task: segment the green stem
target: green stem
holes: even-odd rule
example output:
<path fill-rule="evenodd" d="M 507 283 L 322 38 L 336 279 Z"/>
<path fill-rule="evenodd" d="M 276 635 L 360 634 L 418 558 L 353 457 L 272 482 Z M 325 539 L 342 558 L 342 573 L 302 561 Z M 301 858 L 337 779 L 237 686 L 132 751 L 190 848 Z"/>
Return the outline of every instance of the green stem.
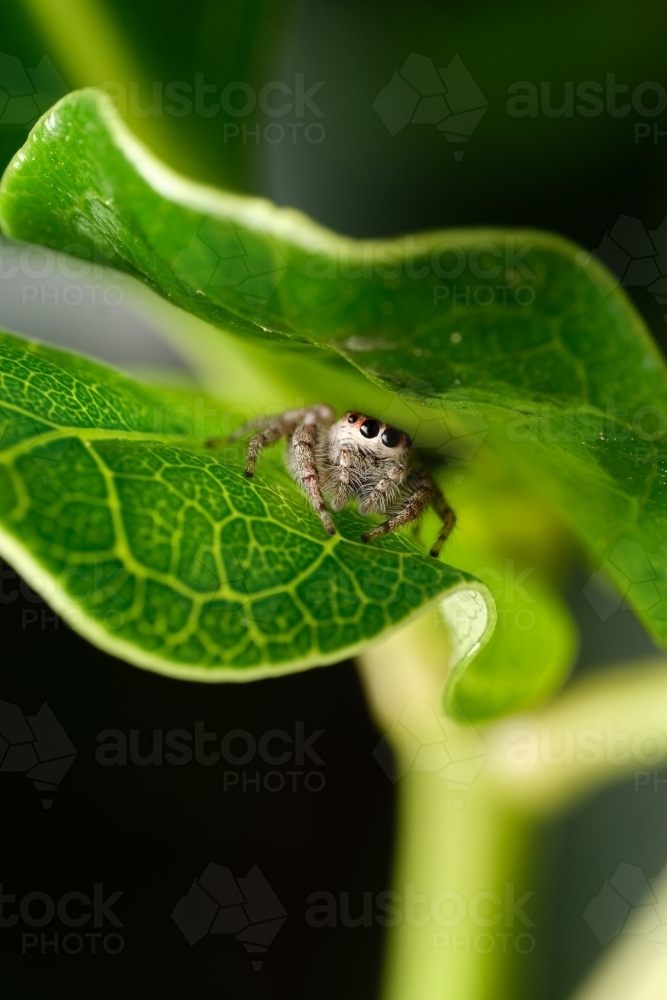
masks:
<path fill-rule="evenodd" d="M 516 1000 L 530 980 L 532 948 L 539 946 L 532 923 L 535 913 L 531 911 L 533 840 L 541 817 L 564 810 L 581 795 L 629 772 L 651 753 L 654 767 L 667 765 L 664 752 L 659 761 L 654 758 L 667 742 L 667 674 L 664 657 L 644 666 L 633 665 L 580 681 L 542 712 L 489 725 L 478 734 L 469 726 L 461 726 L 442 715 L 441 698 L 447 672 L 456 665 L 445 626 L 425 616 L 360 656 L 360 667 L 371 709 L 393 748 L 398 770 L 398 821 L 393 903 L 396 915 L 388 935 L 382 998 L 391 1000 Z M 637 980 L 637 998 L 654 998 L 654 970 L 639 982 L 634 967 L 634 951 L 628 948 L 593 980 L 580 997 L 601 997 L 610 984 Z M 572 746 L 557 765 L 539 751 L 545 737 L 549 746 Z M 594 735 L 603 741 L 592 755 L 589 744 Z"/>
<path fill-rule="evenodd" d="M 516 998 L 516 967 L 535 946 L 529 898 L 514 907 L 531 888 L 526 879 L 533 819 L 526 812 L 505 804 L 497 794 L 494 779 L 486 775 L 488 750 L 473 728 L 462 726 L 442 716 L 441 696 L 449 661 L 448 640 L 444 625 L 435 625 L 424 617 L 360 656 L 360 668 L 372 711 L 393 747 L 398 770 L 398 822 L 393 901 L 399 914 L 388 935 L 382 1000 L 498 1000 L 504 996 Z"/>
<path fill-rule="evenodd" d="M 399 782 L 399 816 L 393 889 L 404 899 L 403 920 L 389 932 L 382 996 L 384 1000 L 482 1000 L 515 997 L 516 967 L 524 952 L 530 953 L 536 945 L 532 930 L 523 920 L 532 921 L 529 901 L 515 913 L 513 904 L 530 890 L 523 871 L 529 834 L 528 819 L 504 809 L 485 781 L 464 792 L 450 790 L 435 775 L 409 771 Z M 408 905 L 408 899 L 422 899 L 419 905 Z"/>

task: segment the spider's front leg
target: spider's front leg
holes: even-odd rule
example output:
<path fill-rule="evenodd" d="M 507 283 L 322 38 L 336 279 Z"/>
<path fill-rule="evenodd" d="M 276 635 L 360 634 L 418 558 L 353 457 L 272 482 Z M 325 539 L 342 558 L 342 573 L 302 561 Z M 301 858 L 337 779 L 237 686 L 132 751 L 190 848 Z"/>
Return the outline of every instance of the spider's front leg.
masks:
<path fill-rule="evenodd" d="M 260 451 L 265 447 L 292 433 L 296 426 L 296 421 L 286 419 L 287 414 L 272 419 L 260 418 L 251 421 L 227 437 L 206 441 L 207 447 L 213 448 L 223 443 L 227 443 L 240 439 L 250 430 L 263 426 L 264 427 L 251 437 L 248 443 L 246 458 L 245 475 L 249 478 L 253 478 L 256 462 Z"/>
<path fill-rule="evenodd" d="M 317 425 L 314 420 L 297 427 L 292 436 L 292 446 L 294 458 L 294 470 L 296 479 L 308 494 L 322 522 L 325 529 L 329 535 L 335 534 L 336 530 L 330 515 L 327 510 L 322 494 L 315 454 L 317 443 Z"/>
<path fill-rule="evenodd" d="M 333 421 L 333 413 L 329 406 L 319 404 L 315 406 L 291 410 L 274 416 L 253 418 L 227 437 L 213 439 L 206 442 L 207 446 L 212 448 L 241 439 L 252 430 L 258 430 L 249 440 L 246 458 L 245 476 L 253 478 L 258 455 L 263 448 L 293 434 L 300 422 L 309 420 L 327 422 Z"/>
<path fill-rule="evenodd" d="M 382 512 L 388 508 L 393 493 L 403 480 L 407 469 L 401 465 L 394 465 L 389 468 L 372 489 L 362 500 L 359 505 L 360 513 L 365 514 L 373 512 Z"/>
<path fill-rule="evenodd" d="M 344 508 L 349 500 L 350 482 L 350 472 L 352 464 L 351 456 L 349 451 L 345 446 L 338 449 L 336 457 L 336 463 L 332 470 L 331 476 L 335 489 L 331 503 L 334 510 L 338 511 Z"/>
<path fill-rule="evenodd" d="M 429 473 L 423 469 L 419 473 L 412 492 L 398 512 L 382 524 L 362 535 L 362 541 L 367 542 L 390 532 L 404 525 L 416 520 L 431 503 L 444 523 L 437 540 L 432 547 L 429 554 L 434 557 L 438 556 L 443 544 L 449 535 L 456 521 L 456 517 L 439 488 Z"/>
<path fill-rule="evenodd" d="M 447 539 L 453 529 L 456 522 L 456 516 L 436 482 L 429 476 L 433 487 L 432 502 L 436 512 L 443 522 L 442 527 L 438 536 L 429 553 L 434 559 L 438 557 L 444 543 Z"/>

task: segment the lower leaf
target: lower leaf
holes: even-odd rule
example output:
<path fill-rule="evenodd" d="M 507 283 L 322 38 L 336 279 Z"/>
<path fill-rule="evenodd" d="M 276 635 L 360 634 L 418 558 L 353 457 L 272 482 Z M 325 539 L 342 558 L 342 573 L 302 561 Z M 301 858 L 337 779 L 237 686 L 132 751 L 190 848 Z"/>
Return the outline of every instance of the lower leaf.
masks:
<path fill-rule="evenodd" d="M 139 666 L 180 677 L 202 680 L 248 680 L 335 661 L 353 653 L 445 598 L 469 594 L 478 609 L 477 640 L 465 653 L 469 658 L 493 630 L 493 601 L 486 586 L 462 571 L 427 557 L 406 538 L 396 536 L 365 546 L 358 540 L 369 522 L 348 510 L 336 516 L 337 536 L 326 537 L 317 516 L 281 464 L 266 457 L 252 482 L 244 478 L 242 448 L 234 447 L 218 453 L 204 448 L 206 437 L 226 419 L 220 407 L 198 397 L 150 390 L 87 360 L 0 333 L 0 552 L 74 629 L 105 650 Z"/>

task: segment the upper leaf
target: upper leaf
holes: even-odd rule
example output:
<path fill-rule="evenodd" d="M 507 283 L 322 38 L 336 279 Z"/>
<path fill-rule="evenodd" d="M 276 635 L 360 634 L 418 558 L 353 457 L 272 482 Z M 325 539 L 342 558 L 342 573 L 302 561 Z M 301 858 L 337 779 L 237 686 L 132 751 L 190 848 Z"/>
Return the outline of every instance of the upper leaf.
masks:
<path fill-rule="evenodd" d="M 625 296 L 602 266 L 560 238 L 532 232 L 468 231 L 442 232 L 379 242 L 352 242 L 318 227 L 296 212 L 193 185 L 166 170 L 127 133 L 105 96 L 86 90 L 69 96 L 44 117 L 5 175 L 0 193 L 0 219 L 5 233 L 86 257 L 99 256 L 141 277 L 178 305 L 224 328 L 264 338 L 278 334 L 336 350 L 373 379 L 406 396 L 483 415 L 486 434 L 514 471 L 551 502 L 586 546 L 593 561 L 617 582 L 657 636 L 667 628 L 667 549 L 661 549 L 667 532 L 666 464 L 667 378 L 661 357 Z"/>
<path fill-rule="evenodd" d="M 397 537 L 367 547 L 360 543 L 361 518 L 347 512 L 336 516 L 339 534 L 329 539 L 317 516 L 280 464 L 261 461 L 255 481 L 246 481 L 239 447 L 216 453 L 202 447 L 207 433 L 203 416 L 220 431 L 221 410 L 185 395 L 149 390 L 92 361 L 0 334 L 0 551 L 75 629 L 103 648 L 138 665 L 182 677 L 204 680 L 245 680 L 339 660 L 441 599 L 463 603 L 466 619 L 463 658 L 471 657 L 494 628 L 493 601 L 486 587 L 462 572 L 422 555 L 412 543 Z M 466 610 L 474 602 L 475 622 Z"/>

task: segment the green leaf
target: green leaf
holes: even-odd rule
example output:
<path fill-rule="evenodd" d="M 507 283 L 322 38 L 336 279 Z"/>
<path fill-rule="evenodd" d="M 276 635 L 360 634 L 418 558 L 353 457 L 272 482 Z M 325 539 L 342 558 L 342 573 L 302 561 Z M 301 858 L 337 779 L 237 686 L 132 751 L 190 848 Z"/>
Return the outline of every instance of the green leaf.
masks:
<path fill-rule="evenodd" d="M 340 660 L 438 602 L 476 604 L 477 622 L 463 655 L 470 657 L 489 635 L 494 623 L 493 602 L 486 587 L 462 572 L 425 556 L 406 539 L 395 537 L 380 545 L 363 545 L 358 538 L 369 522 L 347 511 L 336 517 L 339 534 L 329 539 L 310 505 L 278 462 L 266 458 L 252 483 L 243 476 L 243 448 L 234 447 L 218 453 L 204 447 L 207 420 L 219 429 L 225 413 L 200 397 L 151 390 L 86 359 L 0 334 L 0 551 L 74 628 L 100 647 L 135 664 L 176 676 L 202 680 L 246 680 Z"/>
<path fill-rule="evenodd" d="M 551 545 L 567 557 L 567 539 L 535 495 L 507 481 L 485 450 L 451 494 L 461 512 L 458 528 L 447 543 L 447 559 L 486 583 L 493 596 L 498 613 L 495 631 L 479 654 L 469 663 L 452 670 L 446 684 L 444 702 L 447 713 L 462 722 L 478 722 L 534 706 L 559 690 L 575 660 L 577 645 L 575 625 L 550 571 L 556 551 L 548 552 Z M 507 537 L 507 526 L 514 537 Z"/>
<path fill-rule="evenodd" d="M 334 350 L 372 378 L 405 397 L 483 417 L 486 436 L 514 472 L 552 504 L 586 547 L 590 558 L 616 581 L 656 636 L 664 636 L 667 623 L 667 549 L 661 549 L 667 532 L 666 451 L 667 377 L 658 351 L 623 293 L 603 267 L 560 238 L 543 233 L 470 230 L 433 233 L 381 242 L 353 242 L 315 226 L 300 214 L 258 201 L 198 187 L 170 173 L 130 137 L 103 96 L 87 91 L 67 96 L 37 127 L 5 176 L 0 193 L 0 217 L 5 233 L 84 256 L 100 255 L 143 279 L 177 305 L 225 329 L 267 343 L 283 337 Z"/>

